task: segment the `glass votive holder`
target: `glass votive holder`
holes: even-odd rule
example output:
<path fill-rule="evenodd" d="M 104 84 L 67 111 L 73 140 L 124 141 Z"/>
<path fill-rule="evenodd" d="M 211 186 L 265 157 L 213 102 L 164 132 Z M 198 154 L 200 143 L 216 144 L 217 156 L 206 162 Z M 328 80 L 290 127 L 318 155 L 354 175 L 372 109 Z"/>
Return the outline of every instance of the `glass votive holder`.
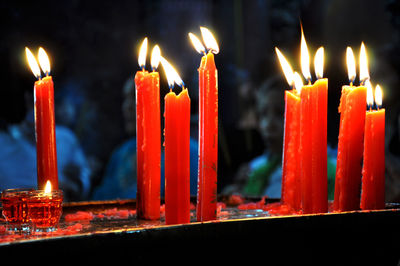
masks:
<path fill-rule="evenodd" d="M 50 192 L 46 192 L 43 190 L 32 190 L 29 194 L 27 201 L 28 209 L 28 217 L 31 223 L 32 229 L 37 232 L 51 232 L 56 230 L 62 213 L 63 194 L 62 190 L 54 190 Z"/>
<path fill-rule="evenodd" d="M 2 214 L 5 219 L 7 223 L 6 229 L 13 231 L 29 231 L 30 227 L 29 223 L 30 221 L 28 215 L 27 198 L 29 197 L 29 193 L 33 191 L 33 189 L 6 189 L 1 192 L 2 210 Z"/>

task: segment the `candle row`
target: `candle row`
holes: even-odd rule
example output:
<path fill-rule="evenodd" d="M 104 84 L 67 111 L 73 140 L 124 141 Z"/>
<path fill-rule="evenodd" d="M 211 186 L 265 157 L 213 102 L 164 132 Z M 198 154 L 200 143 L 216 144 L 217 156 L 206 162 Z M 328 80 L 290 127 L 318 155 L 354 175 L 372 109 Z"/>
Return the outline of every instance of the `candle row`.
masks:
<path fill-rule="evenodd" d="M 285 117 L 282 162 L 282 192 L 281 203 L 287 205 L 294 211 L 306 213 L 322 213 L 328 211 L 327 187 L 327 97 L 328 79 L 323 79 L 323 46 L 317 51 L 314 62 L 317 81 L 311 86 L 310 59 L 304 34 L 302 29 L 301 46 L 301 67 L 303 75 L 309 84 L 304 86 L 299 73 L 293 71 L 290 65 L 278 48 L 275 49 L 285 76 L 289 84 L 293 89 L 285 92 Z M 380 108 L 382 104 L 382 94 L 379 84 L 375 90 L 375 99 L 377 110 L 372 110 L 373 103 L 372 88 L 370 80 L 365 46 L 362 42 L 360 53 L 360 87 L 353 86 L 356 75 L 354 54 L 349 46 L 346 54 L 350 85 L 343 86 L 339 108 L 340 118 L 340 125 L 338 141 L 338 149 L 333 211 L 347 211 L 360 209 L 379 209 L 384 208 L 384 148 L 385 110 Z M 368 101 L 369 110 L 365 111 Z"/>
<path fill-rule="evenodd" d="M 165 97 L 165 110 L 164 114 L 165 124 L 164 134 L 165 140 L 165 216 L 167 224 L 186 223 L 190 221 L 190 117 L 190 99 L 188 91 L 179 75 L 169 62 L 161 56 L 160 49 L 156 45 L 151 56 L 152 73 L 145 71 L 145 62 L 147 50 L 147 38 L 145 38 L 140 49 L 138 62 L 142 70 L 137 72 L 135 77 L 136 93 L 137 161 L 137 213 L 139 218 L 150 219 L 159 219 L 160 211 L 161 142 L 160 117 L 159 75 L 156 71 L 160 60 L 166 74 L 170 91 Z M 204 54 L 199 69 L 199 162 L 197 204 L 197 221 L 203 221 L 216 219 L 217 185 L 218 107 L 217 72 L 214 61 L 214 53 L 219 53 L 219 48 L 214 37 L 208 29 L 201 27 L 201 31 L 205 46 L 201 42 L 194 34 L 188 33 L 197 51 Z M 172 91 L 175 83 L 183 89 L 178 96 Z"/>

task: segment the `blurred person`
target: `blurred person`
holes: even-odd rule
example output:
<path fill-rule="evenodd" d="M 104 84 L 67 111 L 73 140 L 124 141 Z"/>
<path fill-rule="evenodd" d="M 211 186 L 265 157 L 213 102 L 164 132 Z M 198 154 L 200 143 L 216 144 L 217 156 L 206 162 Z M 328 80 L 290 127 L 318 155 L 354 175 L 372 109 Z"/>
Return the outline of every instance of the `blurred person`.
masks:
<path fill-rule="evenodd" d="M 33 103 L 33 96 L 32 92 L 25 92 L 25 100 L 27 108 L 27 113 L 24 120 L 18 124 L 10 125 L 7 130 L 0 132 L 0 144 L 2 148 L 0 151 L 0 189 L 15 188 L 22 188 L 37 187 L 37 181 L 36 147 L 35 136 L 35 125 Z M 72 131 L 65 126 L 56 125 L 56 142 L 59 188 L 63 190 L 65 201 L 78 200 L 84 200 L 88 198 L 91 184 L 90 179 L 90 171 L 84 154 L 76 137 Z"/>
<path fill-rule="evenodd" d="M 231 194 L 238 193 L 247 196 L 262 196 L 266 195 L 272 198 L 281 198 L 282 168 L 282 156 L 284 125 L 284 90 L 287 85 L 282 81 L 281 77 L 274 76 L 265 80 L 256 91 L 256 105 L 258 120 L 258 128 L 262 137 L 266 148 L 263 154 L 255 158 L 241 166 L 235 178 L 235 183 L 225 188 L 222 194 Z M 333 200 L 336 162 L 336 153 L 328 147 L 328 198 Z"/>
<path fill-rule="evenodd" d="M 129 137 L 113 151 L 107 164 L 104 176 L 102 182 L 95 190 L 92 197 L 95 200 L 107 200 L 119 198 L 123 199 L 127 198 L 136 199 L 137 185 L 137 169 L 136 153 L 137 149 L 136 136 L 136 107 L 134 78 L 129 78 L 125 83 L 123 87 L 123 97 L 122 110 L 126 132 Z M 195 195 L 197 188 L 197 158 L 198 142 L 191 138 L 190 141 L 190 174 L 191 172 L 190 189 L 191 195 Z M 162 148 L 161 157 L 161 197 L 164 197 L 164 152 Z"/>

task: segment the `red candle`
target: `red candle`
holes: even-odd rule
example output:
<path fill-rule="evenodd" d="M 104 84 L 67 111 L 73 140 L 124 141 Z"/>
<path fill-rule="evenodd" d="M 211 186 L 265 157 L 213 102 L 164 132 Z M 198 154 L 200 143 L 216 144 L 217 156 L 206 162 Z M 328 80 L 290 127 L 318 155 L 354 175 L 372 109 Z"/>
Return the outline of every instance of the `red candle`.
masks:
<path fill-rule="evenodd" d="M 181 224 L 190 222 L 190 100 L 187 89 L 183 87 L 183 82 L 173 67 L 162 57 L 161 62 L 165 70 L 167 77 L 170 91 L 165 97 L 165 128 L 164 132 L 165 146 L 165 214 L 166 224 Z M 172 91 L 173 86 L 175 82 L 183 88 L 181 92 L 178 96 Z"/>
<path fill-rule="evenodd" d="M 300 109 L 300 161 L 301 173 L 302 207 L 303 213 L 320 213 L 327 212 L 328 207 L 327 190 L 327 96 L 328 80 L 322 78 L 323 62 L 323 48 L 317 51 L 315 58 L 315 69 L 318 80 L 312 85 L 303 86 L 300 96 L 301 100 Z M 303 74 L 307 80 L 311 81 L 311 75 L 309 71 L 309 56 L 303 33 L 302 33 L 302 43 L 301 47 L 302 67 Z"/>
<path fill-rule="evenodd" d="M 45 185 L 49 180 L 52 184 L 54 189 L 58 190 L 58 184 L 57 157 L 56 146 L 55 121 L 54 102 L 54 87 L 52 79 L 49 75 L 50 71 L 50 64 L 46 53 L 41 47 L 39 50 L 39 61 L 43 71 L 45 72 L 46 77 L 40 80 L 40 70 L 34 57 L 27 47 L 26 52 L 29 63 L 34 74 L 39 80 L 35 82 L 34 89 L 34 103 L 35 125 L 36 146 L 37 154 L 37 181 L 39 189 L 44 189 Z"/>
<path fill-rule="evenodd" d="M 284 134 L 284 146 L 282 162 L 282 192 L 281 199 L 282 203 L 286 204 L 296 211 L 301 209 L 301 197 L 300 166 L 300 156 L 299 152 L 300 132 L 300 98 L 295 90 L 285 92 L 285 111 Z"/>
<path fill-rule="evenodd" d="M 385 154 L 384 150 L 385 138 L 385 109 L 379 109 L 382 103 L 382 93 L 379 85 L 377 85 L 375 92 L 375 100 L 379 110 L 372 110 L 372 108 L 366 112 L 365 123 L 364 150 L 364 157 L 362 173 L 362 183 L 361 202 L 360 206 L 362 210 L 385 209 Z M 368 100 L 370 106 L 372 107 L 371 100 Z M 369 91 L 373 89 L 369 86 L 367 86 Z M 371 95 L 372 91 L 367 94 Z"/>
<path fill-rule="evenodd" d="M 290 91 L 285 91 L 285 103 L 284 126 L 284 135 L 282 161 L 282 179 L 281 202 L 296 211 L 301 210 L 301 194 L 299 149 L 300 135 L 300 102 L 299 91 L 303 84 L 300 76 L 295 72 L 294 74 L 290 65 L 277 47 L 276 52 L 287 81 L 293 87 L 297 83 L 299 90 L 294 89 Z M 295 82 L 296 79 L 299 82 Z"/>
<path fill-rule="evenodd" d="M 218 154 L 218 82 L 217 71 L 214 59 L 214 54 L 219 52 L 218 46 L 212 34 L 208 29 L 201 27 L 202 36 L 206 47 L 209 51 L 201 60 L 199 71 L 199 167 L 198 180 L 197 203 L 196 209 L 197 221 L 204 221 L 216 219 L 217 208 L 217 176 Z M 202 47 L 201 51 L 206 50 Z"/>
<path fill-rule="evenodd" d="M 339 108 L 340 115 L 340 125 L 338 143 L 338 151 L 336 172 L 335 189 L 333 208 L 336 211 L 349 211 L 359 209 L 360 203 L 361 181 L 361 173 L 363 153 L 363 145 L 365 122 L 366 100 L 366 86 L 353 87 L 351 83 L 350 86 L 343 86 L 342 91 Z M 349 46 L 347 49 L 347 61 L 350 83 L 355 79 L 355 63 L 353 52 Z"/>
<path fill-rule="evenodd" d="M 137 214 L 139 218 L 154 220 L 160 218 L 160 193 L 161 171 L 161 154 L 160 101 L 159 73 L 154 71 L 157 66 L 153 67 L 153 72 L 149 73 L 144 68 L 147 49 L 147 38 L 144 39 L 139 57 L 139 64 L 143 70 L 137 72 L 135 77 L 136 93 L 136 113 L 137 117 L 136 121 L 137 133 L 137 202 Z"/>

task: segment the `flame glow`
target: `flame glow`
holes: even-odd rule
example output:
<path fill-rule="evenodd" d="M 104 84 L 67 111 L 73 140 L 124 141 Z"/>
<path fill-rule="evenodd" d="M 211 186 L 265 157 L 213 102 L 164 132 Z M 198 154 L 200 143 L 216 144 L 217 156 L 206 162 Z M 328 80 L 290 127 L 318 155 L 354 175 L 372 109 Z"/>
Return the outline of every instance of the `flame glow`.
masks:
<path fill-rule="evenodd" d="M 50 62 L 47 54 L 43 48 L 41 47 L 39 48 L 38 57 L 39 63 L 41 68 L 47 77 L 50 73 Z"/>
<path fill-rule="evenodd" d="M 351 47 L 347 47 L 346 52 L 346 63 L 347 65 L 349 82 L 352 84 L 354 81 L 356 77 L 356 70 L 355 57 L 353 51 Z"/>
<path fill-rule="evenodd" d="M 194 47 L 198 53 L 203 54 L 207 51 L 206 50 L 202 43 L 201 42 L 197 37 L 197 36 L 190 32 L 191 33 L 188 33 L 190 39 Z"/>
<path fill-rule="evenodd" d="M 314 66 L 315 72 L 317 79 L 322 79 L 323 77 L 324 59 L 324 48 L 322 47 L 320 47 L 317 51 L 314 58 Z"/>
<path fill-rule="evenodd" d="M 370 78 L 369 74 L 368 65 L 368 60 L 365 46 L 363 42 L 362 41 L 360 52 L 360 82 L 363 83 Z"/>
<path fill-rule="evenodd" d="M 200 27 L 201 32 L 204 43 L 207 49 L 211 50 L 212 53 L 217 54 L 219 53 L 219 47 L 217 42 L 210 30 L 204 27 Z"/>
<path fill-rule="evenodd" d="M 52 190 L 52 186 L 50 181 L 49 179 L 46 183 L 44 190 L 45 195 L 46 194 L 50 194 Z"/>
<path fill-rule="evenodd" d="M 25 47 L 26 57 L 28 61 L 28 63 L 34 75 L 37 79 L 40 79 L 41 74 L 39 66 L 35 57 L 29 49 L 30 48 Z"/>
<path fill-rule="evenodd" d="M 291 86 L 295 85 L 293 83 L 293 71 L 291 66 L 284 56 L 280 51 L 278 48 L 275 48 L 280 64 L 284 73 L 286 79 L 289 85 Z"/>
<path fill-rule="evenodd" d="M 301 43 L 301 69 L 304 77 L 307 81 L 311 81 L 310 66 L 310 58 L 306 42 L 304 35 L 303 29 L 302 28 Z"/>
<path fill-rule="evenodd" d="M 148 41 L 147 37 L 145 37 L 140 48 L 138 59 L 138 63 L 141 69 L 142 68 L 144 70 L 146 62 L 147 51 Z"/>
<path fill-rule="evenodd" d="M 382 90 L 379 84 L 377 84 L 375 90 L 375 102 L 378 108 L 380 108 L 382 105 L 382 101 L 383 95 Z"/>
<path fill-rule="evenodd" d="M 301 90 L 303 86 L 304 85 L 301 77 L 299 73 L 298 72 L 294 72 L 293 76 L 294 84 L 296 90 L 299 96 L 301 92 Z"/>
<path fill-rule="evenodd" d="M 160 60 L 161 54 L 161 53 L 160 49 L 158 45 L 157 45 L 153 48 L 151 56 L 151 66 L 153 71 L 154 71 L 158 68 Z"/>
<path fill-rule="evenodd" d="M 184 84 L 182 80 L 177 72 L 174 68 L 166 59 L 161 56 L 160 59 L 162 65 L 166 74 L 167 79 L 168 83 L 170 89 L 172 89 L 175 82 L 178 86 L 184 87 Z"/>
<path fill-rule="evenodd" d="M 370 108 L 372 107 L 374 102 L 373 91 L 372 85 L 369 79 L 368 78 L 365 82 L 365 85 L 367 89 L 367 104 Z"/>

